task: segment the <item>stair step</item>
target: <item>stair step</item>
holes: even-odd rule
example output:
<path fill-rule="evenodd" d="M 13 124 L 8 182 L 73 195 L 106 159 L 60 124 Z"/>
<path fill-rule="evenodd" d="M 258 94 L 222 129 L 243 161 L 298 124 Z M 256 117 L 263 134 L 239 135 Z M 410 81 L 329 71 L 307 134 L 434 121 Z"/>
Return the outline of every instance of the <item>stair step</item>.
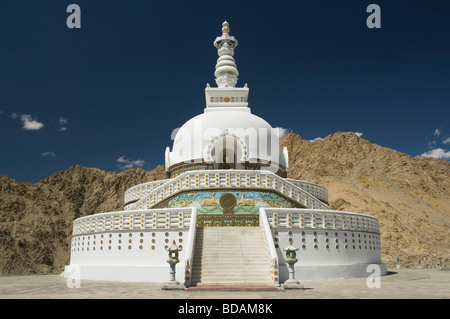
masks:
<path fill-rule="evenodd" d="M 244 255 L 240 253 L 230 252 L 231 253 L 221 252 L 210 253 L 206 252 L 197 252 L 199 253 L 194 253 L 194 257 L 199 258 L 204 260 L 207 259 L 226 259 L 237 258 L 244 259 L 249 261 L 256 260 L 261 258 L 265 258 L 267 259 L 268 257 L 266 253 L 260 253 L 248 254 Z"/>
<path fill-rule="evenodd" d="M 210 280 L 206 281 L 200 282 L 196 284 L 197 286 L 215 284 L 230 284 L 234 283 L 239 284 L 243 284 L 260 285 L 258 284 L 265 285 L 272 285 L 272 282 L 270 281 L 245 281 L 239 280 L 233 281 Z"/>
<path fill-rule="evenodd" d="M 237 259 L 205 259 L 198 261 L 200 262 L 195 262 L 193 266 L 198 265 L 204 266 L 209 265 L 216 265 L 214 266 L 223 265 L 224 267 L 228 267 L 234 265 L 244 266 L 247 268 L 249 268 L 253 266 L 263 266 L 268 264 L 268 261 L 262 260 L 257 260 L 253 262 L 235 258 Z"/>
<path fill-rule="evenodd" d="M 269 272 L 254 274 L 251 275 L 246 273 L 228 274 L 222 273 L 218 274 L 214 272 L 209 273 L 207 272 L 203 272 L 201 273 L 194 274 L 193 273 L 192 278 L 215 278 L 219 280 L 219 279 L 234 278 L 240 278 L 244 280 L 259 280 L 270 279 L 271 275 Z"/>
<path fill-rule="evenodd" d="M 210 281 L 244 281 L 248 282 L 251 281 L 256 282 L 267 281 L 271 281 L 271 277 L 270 274 L 266 274 L 268 275 L 264 275 L 252 278 L 247 276 L 222 276 L 218 277 L 214 275 L 206 275 L 192 276 L 193 281 L 194 280 L 200 280 L 201 282 Z"/>
<path fill-rule="evenodd" d="M 248 282 L 252 281 L 254 282 L 271 281 L 271 279 L 270 275 L 255 277 L 256 278 L 251 278 L 243 276 L 223 276 L 219 277 L 211 275 L 212 276 L 204 275 L 202 276 L 193 276 L 192 279 L 194 281 L 204 282 L 209 281 L 223 281 L 221 282 L 230 281 L 244 281 Z"/>
<path fill-rule="evenodd" d="M 239 280 L 231 281 L 211 280 L 206 280 L 208 281 L 204 281 L 196 283 L 195 286 L 203 285 L 218 284 L 227 284 L 254 285 L 272 285 L 274 284 L 270 281 L 245 281 Z"/>
<path fill-rule="evenodd" d="M 258 266 L 267 265 L 268 261 L 263 260 L 249 261 L 244 260 L 235 258 L 237 259 L 204 259 L 194 263 L 194 265 L 203 265 L 201 266 L 210 265 L 222 265 L 227 267 L 233 265 L 237 265 L 249 267 L 254 266 Z"/>
<path fill-rule="evenodd" d="M 193 270 L 196 270 L 200 272 L 214 272 L 219 274 L 222 273 L 226 274 L 227 273 L 248 273 L 250 274 L 254 272 L 257 273 L 265 273 L 270 271 L 271 270 L 266 267 L 257 266 L 245 267 L 246 268 L 239 267 L 242 265 L 238 265 L 235 267 L 224 266 L 218 265 L 212 265 L 214 266 L 207 265 L 206 267 L 204 264 L 202 268 L 198 268 L 194 267 Z"/>

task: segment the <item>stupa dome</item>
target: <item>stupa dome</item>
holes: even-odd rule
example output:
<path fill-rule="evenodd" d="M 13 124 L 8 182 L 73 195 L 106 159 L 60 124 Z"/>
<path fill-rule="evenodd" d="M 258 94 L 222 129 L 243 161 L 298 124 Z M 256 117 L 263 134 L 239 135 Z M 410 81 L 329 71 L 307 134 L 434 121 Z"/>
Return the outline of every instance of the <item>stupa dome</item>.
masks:
<path fill-rule="evenodd" d="M 263 119 L 250 113 L 249 108 L 236 108 L 236 110 L 231 109 L 207 111 L 190 119 L 179 129 L 175 137 L 172 152 L 167 151 L 166 168 L 182 163 L 234 163 L 242 164 L 246 162 L 253 163 L 280 164 L 279 139 L 277 132 L 272 126 Z"/>

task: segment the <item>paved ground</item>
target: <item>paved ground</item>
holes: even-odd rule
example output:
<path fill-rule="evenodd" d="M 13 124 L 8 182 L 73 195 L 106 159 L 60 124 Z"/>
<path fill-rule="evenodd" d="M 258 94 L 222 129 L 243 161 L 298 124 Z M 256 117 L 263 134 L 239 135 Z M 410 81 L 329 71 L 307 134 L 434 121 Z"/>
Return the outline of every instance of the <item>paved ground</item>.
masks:
<path fill-rule="evenodd" d="M 129 298 L 140 299 L 146 298 L 155 299 L 286 299 L 324 298 L 333 299 L 339 298 L 400 299 L 430 298 L 450 299 L 450 269 L 390 269 L 389 274 L 380 278 L 380 288 L 367 288 L 367 278 L 349 279 L 313 282 L 303 282 L 305 290 L 251 291 L 171 291 L 161 290 L 161 283 L 121 283 L 82 281 L 80 288 L 68 288 L 66 279 L 58 275 L 0 277 L 0 299 L 37 299 L 41 298 L 52 299 L 88 299 L 92 298 L 101 299 L 125 299 Z M 374 285 L 377 282 L 371 281 Z"/>

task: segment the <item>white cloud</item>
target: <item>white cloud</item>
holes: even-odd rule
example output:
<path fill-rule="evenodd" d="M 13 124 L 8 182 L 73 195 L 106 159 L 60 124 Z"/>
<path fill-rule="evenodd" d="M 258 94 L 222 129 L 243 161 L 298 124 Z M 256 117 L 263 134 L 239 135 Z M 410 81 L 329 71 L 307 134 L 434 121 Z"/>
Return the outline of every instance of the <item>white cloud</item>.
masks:
<path fill-rule="evenodd" d="M 139 159 L 132 161 L 128 159 L 127 160 L 125 156 L 122 156 L 118 158 L 117 161 L 119 163 L 118 166 L 120 169 L 128 169 L 132 168 L 141 167 L 145 164 L 145 161 Z"/>
<path fill-rule="evenodd" d="M 320 140 L 323 140 L 323 138 L 319 137 L 317 137 L 311 140 L 308 141 L 313 142 Z"/>
<path fill-rule="evenodd" d="M 40 130 L 45 125 L 42 123 L 37 121 L 37 119 L 32 119 L 31 115 L 27 114 L 22 114 L 20 117 L 21 120 L 23 125 L 23 129 L 26 130 Z M 16 117 L 12 117 L 14 118 L 18 117 L 17 116 L 16 112 L 12 114 L 16 114 Z"/>
<path fill-rule="evenodd" d="M 450 151 L 445 151 L 444 149 L 440 148 L 436 148 L 420 155 L 420 156 L 437 158 L 439 159 L 443 159 L 447 160 L 450 159 Z"/>
<path fill-rule="evenodd" d="M 18 118 L 18 114 L 16 113 L 12 113 L 11 116 L 12 119 L 14 119 Z"/>
<path fill-rule="evenodd" d="M 65 117 L 61 116 L 59 119 L 59 124 L 61 124 L 61 126 L 57 129 L 60 131 L 67 131 L 68 128 L 66 124 L 70 123 L 69 122 Z"/>
<path fill-rule="evenodd" d="M 434 131 L 433 135 L 439 137 L 441 133 L 441 130 L 437 129 L 435 129 L 435 133 Z"/>
<path fill-rule="evenodd" d="M 275 127 L 277 128 L 274 128 L 279 137 L 279 138 L 283 137 L 283 136 L 293 132 L 292 129 L 285 128 L 279 127 Z"/>
<path fill-rule="evenodd" d="M 446 144 L 450 144 L 450 137 L 446 139 L 441 143 Z"/>
<path fill-rule="evenodd" d="M 45 152 L 41 154 L 41 156 L 46 157 L 53 157 L 57 155 L 52 151 L 47 151 L 49 152 Z"/>
<path fill-rule="evenodd" d="M 62 124 L 67 124 L 68 122 L 68 120 L 62 116 L 59 118 L 59 123 Z"/>
<path fill-rule="evenodd" d="M 355 132 L 353 133 L 359 137 L 360 137 L 364 134 L 361 132 Z"/>
<path fill-rule="evenodd" d="M 433 141 L 428 142 L 428 149 L 436 148 L 437 144 L 437 141 L 433 140 Z"/>

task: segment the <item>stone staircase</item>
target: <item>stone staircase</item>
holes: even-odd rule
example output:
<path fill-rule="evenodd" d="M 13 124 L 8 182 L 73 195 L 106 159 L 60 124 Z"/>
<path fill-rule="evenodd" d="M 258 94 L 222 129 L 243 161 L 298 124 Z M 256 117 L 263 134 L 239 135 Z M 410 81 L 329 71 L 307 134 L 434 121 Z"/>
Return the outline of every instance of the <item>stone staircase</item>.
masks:
<path fill-rule="evenodd" d="M 260 227 L 199 227 L 197 230 L 194 252 L 194 260 L 192 270 L 192 286 L 213 285 L 234 285 L 249 286 L 262 285 L 273 286 L 270 270 L 268 255 L 261 232 Z"/>

